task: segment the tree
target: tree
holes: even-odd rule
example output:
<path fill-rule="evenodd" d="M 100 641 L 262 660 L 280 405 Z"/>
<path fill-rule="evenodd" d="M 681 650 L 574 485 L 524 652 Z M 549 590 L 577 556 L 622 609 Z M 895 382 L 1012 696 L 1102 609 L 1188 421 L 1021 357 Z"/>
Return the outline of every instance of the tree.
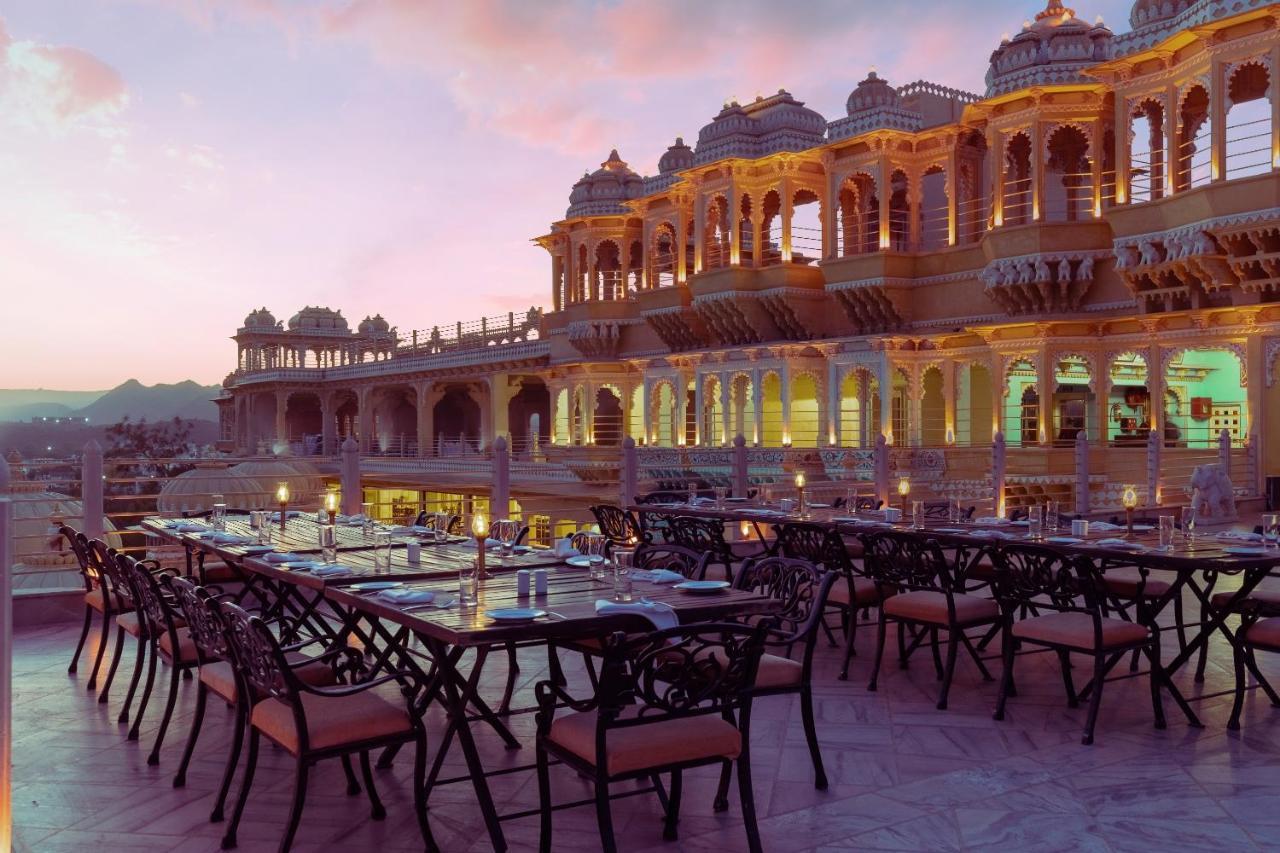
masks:
<path fill-rule="evenodd" d="M 136 422 L 125 416 L 121 421 L 106 428 L 105 435 L 109 446 L 104 451 L 104 457 L 112 458 L 169 459 L 186 454 L 189 450 L 189 443 L 194 423 L 175 417 L 170 421 L 149 424 L 145 417 Z"/>

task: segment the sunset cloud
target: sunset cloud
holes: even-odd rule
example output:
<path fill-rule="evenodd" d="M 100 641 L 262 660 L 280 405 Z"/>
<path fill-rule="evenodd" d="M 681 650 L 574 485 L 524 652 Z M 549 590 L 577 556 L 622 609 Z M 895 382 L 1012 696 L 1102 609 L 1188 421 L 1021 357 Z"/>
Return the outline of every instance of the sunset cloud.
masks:
<path fill-rule="evenodd" d="M 50 126 L 87 125 L 101 129 L 128 105 L 128 93 L 123 79 L 115 69 L 86 51 L 73 47 L 41 44 L 33 41 L 15 40 L 8 32 L 4 22 L 0 18 L 0 115 L 21 124 Z"/>

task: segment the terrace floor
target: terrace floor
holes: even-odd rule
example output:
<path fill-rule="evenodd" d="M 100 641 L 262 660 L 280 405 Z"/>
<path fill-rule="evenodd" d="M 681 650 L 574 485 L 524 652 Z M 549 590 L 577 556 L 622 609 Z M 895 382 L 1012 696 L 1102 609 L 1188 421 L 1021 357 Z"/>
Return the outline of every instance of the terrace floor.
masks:
<path fill-rule="evenodd" d="M 926 653 L 903 672 L 889 661 L 876 694 L 865 689 L 874 631 L 862 630 L 851 681 L 837 682 L 838 653 L 821 645 L 815 682 L 818 719 L 832 788 L 815 791 L 797 702 L 774 698 L 757 703 L 752 742 L 755 788 L 766 851 L 907 850 L 1244 850 L 1280 849 L 1280 716 L 1259 691 L 1250 691 L 1241 733 L 1225 730 L 1231 696 L 1213 696 L 1194 703 L 1207 728 L 1192 730 L 1168 701 L 1169 729 L 1153 729 L 1146 677 L 1107 684 L 1095 746 L 1078 743 L 1085 711 L 1066 708 L 1055 657 L 1038 653 L 1019 658 L 1019 692 L 1004 723 L 991 720 L 996 684 L 982 682 L 972 665 L 961 664 L 947 712 L 934 710 L 936 683 Z M 185 789 L 170 786 L 195 694 L 194 682 L 184 683 L 177 722 L 158 768 L 144 763 L 159 712 L 153 705 L 140 743 L 127 743 L 115 719 L 124 690 L 118 683 L 111 703 L 100 706 L 86 689 L 87 666 L 75 677 L 65 673 L 78 625 L 18 628 L 15 638 L 14 802 L 17 849 L 52 853 L 65 850 L 216 851 L 224 827 L 207 820 L 226 752 L 232 715 L 213 705 Z M 372 822 L 365 797 L 347 797 L 339 763 L 326 761 L 315 775 L 295 850 L 421 850 L 408 781 L 412 763 L 407 754 L 377 778 L 389 817 Z M 735 794 L 728 814 L 712 814 L 714 770 L 687 773 L 678 842 L 662 842 L 660 812 L 651 795 L 614 802 L 619 844 L 624 851 L 729 851 L 746 849 Z M 291 797 L 292 763 L 282 751 L 265 748 L 240 835 L 241 851 L 275 850 Z M 490 850 L 469 783 L 438 788 L 432 797 L 431 822 L 444 851 Z M 556 852 L 599 850 L 592 808 L 556 813 Z M 532 772 L 493 778 L 494 795 L 503 811 L 536 805 L 537 785 Z M 1188 696 L 1230 689 L 1229 650 L 1215 643 L 1206 684 L 1198 690 L 1187 671 L 1178 681 Z M 533 760 L 531 745 L 513 754 L 483 733 L 480 745 L 490 768 Z M 505 823 L 512 850 L 536 849 L 537 817 Z M 552 768 L 557 799 L 586 796 L 586 784 L 564 768 Z M 531 683 L 546 676 L 540 655 L 524 654 L 521 699 L 529 700 Z M 500 692 L 506 662 L 498 655 L 485 673 L 493 694 Z M 532 742 L 532 714 L 511 721 L 517 736 Z M 1268 656 L 1261 665 L 1280 679 L 1280 656 Z M 567 666 L 571 684 L 586 686 L 582 674 Z M 454 749 L 449 761 L 461 773 L 461 755 Z"/>

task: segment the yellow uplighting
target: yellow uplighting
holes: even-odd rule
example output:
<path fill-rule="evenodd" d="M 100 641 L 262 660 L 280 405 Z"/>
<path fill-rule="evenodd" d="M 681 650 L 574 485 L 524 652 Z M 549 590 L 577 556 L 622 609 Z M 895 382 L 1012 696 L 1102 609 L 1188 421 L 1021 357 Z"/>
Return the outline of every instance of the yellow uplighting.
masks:
<path fill-rule="evenodd" d="M 1125 485 L 1122 497 L 1122 504 L 1127 509 L 1132 509 L 1136 507 L 1138 503 L 1138 494 L 1134 485 Z"/>
<path fill-rule="evenodd" d="M 899 479 L 898 488 L 898 495 L 906 497 L 910 492 L 910 485 L 908 477 L 903 477 Z"/>
<path fill-rule="evenodd" d="M 486 517 L 483 513 L 478 512 L 474 514 L 472 521 L 472 532 L 478 541 L 482 541 L 488 538 L 488 525 Z"/>
<path fill-rule="evenodd" d="M 796 488 L 801 489 L 805 488 L 806 483 L 805 476 L 803 472 L 797 472 L 795 476 L 795 484 Z"/>
<path fill-rule="evenodd" d="M 276 492 L 276 501 L 283 505 L 289 503 L 290 495 L 288 485 L 285 481 L 278 484 Z"/>

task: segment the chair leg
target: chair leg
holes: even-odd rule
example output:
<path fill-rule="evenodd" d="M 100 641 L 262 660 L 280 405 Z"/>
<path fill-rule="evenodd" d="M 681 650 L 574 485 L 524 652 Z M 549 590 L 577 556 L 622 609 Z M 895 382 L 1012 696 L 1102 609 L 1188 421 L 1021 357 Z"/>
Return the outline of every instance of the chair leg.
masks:
<path fill-rule="evenodd" d="M 427 746 L 425 730 L 420 730 L 417 735 L 416 742 L 413 783 L 415 811 L 428 853 L 436 853 L 439 849 L 429 825 L 426 787 L 425 783 L 427 764 Z"/>
<path fill-rule="evenodd" d="M 617 853 L 616 843 L 613 830 L 607 777 L 602 774 L 595 779 L 595 793 L 594 798 L 600 836 L 602 853 Z"/>
<path fill-rule="evenodd" d="M 1088 716 L 1082 740 L 1082 745 L 1091 745 L 1094 740 L 1094 731 L 1100 705 L 1100 700 L 1103 689 L 1106 669 L 1105 656 L 1101 652 L 1095 654 L 1093 679 Z"/>
<path fill-rule="evenodd" d="M 157 663 L 157 659 L 159 654 L 158 649 L 151 645 L 150 641 L 146 641 L 149 650 L 147 678 L 132 725 L 128 735 L 128 740 L 135 741 L 139 739 L 140 726 L 154 685 Z"/>
<path fill-rule="evenodd" d="M 102 615 L 101 634 L 99 644 L 90 678 L 87 684 L 86 689 L 91 691 L 95 689 L 97 684 L 97 678 L 109 640 L 109 630 L 112 619 L 111 615 L 104 611 Z"/>
<path fill-rule="evenodd" d="M 1187 643 L 1186 629 L 1184 615 L 1184 608 L 1181 593 L 1173 600 L 1173 609 L 1175 624 L 1175 628 L 1178 639 L 1178 647 L 1180 652 L 1186 649 Z"/>
<path fill-rule="evenodd" d="M 802 689 L 800 700 L 803 726 L 815 773 L 815 788 L 819 790 L 827 790 L 828 782 L 825 772 L 816 730 L 811 689 L 807 685 Z"/>
<path fill-rule="evenodd" d="M 341 762 L 347 782 L 347 792 L 348 796 L 355 796 L 361 793 L 361 789 L 354 772 L 349 756 L 345 754 L 340 757 Z"/>
<path fill-rule="evenodd" d="M 743 822 L 748 841 L 748 848 L 751 853 L 763 853 L 757 820 L 746 737 L 744 743 L 742 752 L 737 760 L 739 792 Z"/>
<path fill-rule="evenodd" d="M 242 703 L 237 702 L 236 706 L 233 736 L 230 753 L 210 818 L 211 823 L 221 822 L 224 818 L 224 809 L 226 801 L 242 749 L 247 721 L 247 710 Z"/>
<path fill-rule="evenodd" d="M 1151 671 L 1149 676 L 1155 728 L 1160 729 L 1166 729 L 1166 722 L 1162 702 L 1162 670 L 1159 632 L 1154 632 L 1153 641 L 1144 648 L 1151 666 Z"/>
<path fill-rule="evenodd" d="M 504 692 L 502 699 L 497 710 L 498 715 L 506 715 L 510 713 L 510 705 L 519 671 L 517 648 L 514 642 L 507 642 L 506 647 L 508 662 L 508 667 Z"/>
<path fill-rule="evenodd" d="M 567 686 L 567 681 L 564 675 L 558 655 L 558 651 L 555 643 L 549 643 L 547 647 L 548 653 L 549 676 L 553 683 L 560 687 Z"/>
<path fill-rule="evenodd" d="M 1207 657 L 1208 643 L 1206 642 L 1200 646 L 1194 680 L 1198 683 L 1204 682 L 1204 676 L 1207 663 Z M 1208 607 L 1202 602 L 1200 606 L 1200 615 L 1199 620 L 1202 625 L 1209 620 Z M 1205 590 L 1205 594 L 1208 595 L 1209 590 Z"/>
<path fill-rule="evenodd" d="M 234 849 L 237 844 L 236 834 L 248 797 L 255 773 L 259 747 L 260 736 L 257 730 L 250 727 L 248 751 L 244 776 L 231 821 L 221 843 L 222 849 Z"/>
<path fill-rule="evenodd" d="M 186 781 L 186 774 L 195 746 L 200 734 L 207 705 L 207 689 L 202 681 L 197 687 L 197 695 L 195 713 L 189 729 L 187 743 L 177 772 L 173 782 L 175 788 L 185 787 Z"/>
<path fill-rule="evenodd" d="M 146 645 L 141 639 L 136 639 L 136 656 L 134 668 L 124 705 L 117 719 L 118 723 L 123 724 L 129 722 L 130 711 L 143 668 Z"/>
<path fill-rule="evenodd" d="M 122 656 L 125 632 L 122 627 L 117 626 L 115 647 L 112 660 L 98 698 L 99 704 L 104 704 L 108 701 L 110 688 Z"/>
<path fill-rule="evenodd" d="M 1255 679 L 1267 695 L 1273 707 L 1280 707 L 1280 696 L 1265 677 L 1258 666 L 1253 650 L 1249 647 L 1245 647 L 1244 652 L 1246 665 L 1253 674 Z"/>
<path fill-rule="evenodd" d="M 552 804 L 548 756 L 540 742 L 536 749 L 536 767 L 539 795 L 540 829 L 539 840 L 539 853 L 551 853 L 552 845 Z"/>
<path fill-rule="evenodd" d="M 718 785 L 717 792 L 713 805 L 713 811 L 718 813 L 727 811 L 729 807 L 728 798 L 728 789 L 732 778 L 733 762 L 730 760 L 725 760 L 722 764 L 720 777 Z"/>
<path fill-rule="evenodd" d="M 847 680 L 850 663 L 852 658 L 855 654 L 855 645 L 856 633 L 852 626 L 854 622 L 855 618 L 853 611 L 849 611 L 847 618 L 851 627 L 846 633 L 845 640 L 845 648 L 841 671 L 839 676 L 839 680 Z"/>
<path fill-rule="evenodd" d="M 941 659 L 938 638 L 938 629 L 929 629 L 931 651 L 935 669 L 936 680 L 941 681 L 944 679 L 945 675 L 944 667 Z"/>
<path fill-rule="evenodd" d="M 1234 699 L 1231 714 L 1227 726 L 1229 730 L 1240 730 L 1240 720 L 1246 688 L 1246 674 L 1244 650 L 1237 644 L 1233 649 L 1233 659 L 1235 680 Z M 1243 643 L 1243 638 L 1237 637 L 1237 643 Z"/>
<path fill-rule="evenodd" d="M 1064 649 L 1058 649 L 1057 656 L 1060 662 L 1060 667 L 1066 693 L 1069 708 L 1078 708 L 1079 704 L 1079 698 L 1074 687 L 1071 669 L 1069 652 Z"/>
<path fill-rule="evenodd" d="M 291 848 L 300 820 L 305 803 L 309 771 L 309 763 L 299 757 L 297 768 L 293 800 L 288 824 L 279 848 L 280 853 L 287 853 Z"/>
<path fill-rule="evenodd" d="M 401 748 L 402 744 L 398 743 L 384 749 L 381 754 L 375 765 L 378 770 L 391 768 L 394 764 L 394 760 Z"/>
<path fill-rule="evenodd" d="M 946 710 L 949 692 L 956 666 L 959 641 L 958 636 L 961 629 L 957 626 L 951 626 L 948 632 L 947 655 L 937 707 L 938 710 Z M 935 639 L 935 654 L 937 644 Z"/>
<path fill-rule="evenodd" d="M 876 654 L 873 663 L 873 668 L 870 681 L 867 690 L 873 692 L 877 689 L 877 681 L 882 661 L 886 637 L 887 628 L 886 619 L 883 610 L 881 610 L 878 621 L 877 628 L 877 641 Z M 900 628 L 902 623 L 898 623 Z"/>
<path fill-rule="evenodd" d="M 1002 669 L 1001 682 L 998 694 L 996 710 L 993 716 L 995 720 L 1004 720 L 1006 711 L 1007 700 L 1011 692 L 1013 681 L 1013 669 L 1016 658 L 1014 654 L 1014 644 L 1008 624 L 1001 629 L 1002 647 Z"/>
<path fill-rule="evenodd" d="M 371 818 L 375 820 L 383 820 L 386 815 L 385 807 L 381 801 L 375 787 L 368 750 L 360 752 L 360 762 L 362 775 L 371 806 Z"/>
<path fill-rule="evenodd" d="M 898 621 L 897 631 L 899 655 L 899 667 L 904 670 L 907 669 L 909 664 L 906 640 L 906 623 Z"/>
<path fill-rule="evenodd" d="M 671 841 L 678 840 L 678 830 L 679 810 L 682 787 L 682 772 L 679 768 L 671 772 L 671 781 L 666 811 L 663 836 L 664 840 Z"/>
<path fill-rule="evenodd" d="M 173 711 L 176 703 L 180 676 L 182 671 L 175 662 L 171 667 L 171 673 L 169 689 L 165 711 L 156 738 L 155 742 L 147 763 L 154 766 L 159 763 L 159 753 L 172 717 Z"/>
<path fill-rule="evenodd" d="M 77 672 L 78 660 L 87 640 L 87 637 L 91 627 L 94 609 L 86 604 L 82 629 L 75 652 L 68 668 L 68 674 L 74 674 Z"/>

